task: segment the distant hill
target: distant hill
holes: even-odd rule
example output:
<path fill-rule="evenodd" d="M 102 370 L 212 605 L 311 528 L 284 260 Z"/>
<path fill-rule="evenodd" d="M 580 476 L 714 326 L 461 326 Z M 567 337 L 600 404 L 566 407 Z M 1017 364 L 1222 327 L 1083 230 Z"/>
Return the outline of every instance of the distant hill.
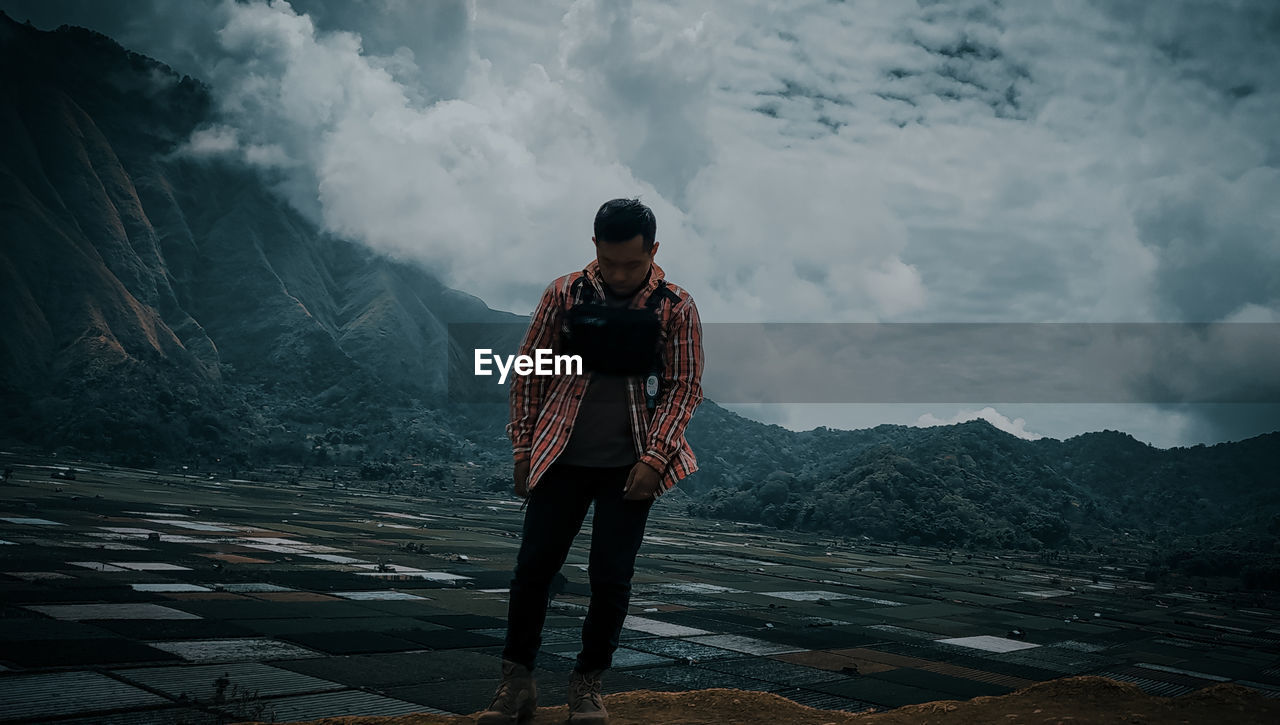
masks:
<path fill-rule="evenodd" d="M 691 443 L 712 469 L 701 482 L 715 485 L 701 490 L 686 506 L 692 515 L 860 538 L 972 550 L 1011 549 L 1076 552 L 1132 567 L 1154 582 L 1173 575 L 1229 579 L 1237 586 L 1280 590 L 1280 478 L 1276 475 L 1280 433 L 1275 432 L 1232 443 L 1160 450 L 1117 430 L 1089 433 L 1062 440 L 1024 440 L 1003 432 L 983 420 L 926 428 L 886 425 L 859 431 L 814 430 L 802 433 L 739 426 L 718 431 L 695 420 Z"/>
<path fill-rule="evenodd" d="M 924 428 L 884 425 L 864 431 L 816 431 L 793 435 L 776 458 L 784 464 L 765 476 L 729 476 L 721 489 L 701 498 L 694 510 L 701 514 L 771 525 L 941 546 L 1057 547 L 1068 544 L 1073 533 L 1118 531 L 1130 528 L 1201 536 L 1237 526 L 1261 533 L 1280 534 L 1280 489 L 1274 476 L 1280 433 L 1266 434 L 1244 442 L 1159 450 L 1116 430 L 1085 434 L 1065 440 L 1022 440 L 978 420 L 956 425 Z M 717 447 L 708 440 L 700 450 Z M 747 457 L 761 454 L 746 449 Z"/>
<path fill-rule="evenodd" d="M 0 13 L 0 222 L 5 238 L 0 250 L 0 438 L 52 450 L 67 449 L 127 464 L 185 462 L 243 468 L 278 462 L 307 467 L 357 464 L 368 477 L 424 485 L 449 477 L 453 463 L 473 461 L 475 481 L 500 491 L 510 486 L 505 405 L 445 405 L 447 362 L 471 355 L 450 345 L 445 326 L 452 322 L 527 322 L 527 318 L 491 309 L 476 297 L 447 287 L 428 270 L 377 254 L 362 245 L 324 233 L 277 197 L 253 171 L 227 162 L 194 159 L 174 152 L 212 114 L 209 88 L 92 31 L 68 26 L 43 32 Z M 981 421 L 930 428 L 883 425 L 868 429 L 796 432 L 746 419 L 705 400 L 687 433 L 702 469 L 679 487 L 695 514 L 766 525 L 946 546 L 1083 550 L 1097 538 L 1128 536 L 1173 547 L 1161 566 L 1280 579 L 1256 560 L 1276 557 L 1280 530 L 1279 433 L 1240 442 L 1160 451 L 1113 430 L 1063 440 L 1020 440 Z"/>
<path fill-rule="evenodd" d="M 238 456 L 242 463 L 292 449 L 289 432 L 309 423 L 346 427 L 387 418 L 388 408 L 413 408 L 444 395 L 449 321 L 516 322 L 520 317 L 489 309 L 480 299 L 446 287 L 428 271 L 374 254 L 366 247 L 322 233 L 282 201 L 250 170 L 225 163 L 196 160 L 172 153 L 210 113 L 209 89 L 92 31 L 67 26 L 45 33 L 0 15 L 0 135 L 0 219 L 6 238 L 0 253 L 0 385 L 6 401 L 5 432 L 32 443 L 111 453 L 129 459 Z M 425 451 L 462 449 L 444 424 L 436 430 L 438 447 L 419 441 Z"/>

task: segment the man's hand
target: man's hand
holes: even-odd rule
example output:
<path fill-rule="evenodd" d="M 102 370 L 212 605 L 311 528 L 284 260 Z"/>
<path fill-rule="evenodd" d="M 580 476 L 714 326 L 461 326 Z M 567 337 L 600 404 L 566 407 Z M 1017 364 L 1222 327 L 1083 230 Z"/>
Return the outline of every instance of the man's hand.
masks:
<path fill-rule="evenodd" d="M 624 500 L 645 500 L 656 499 L 658 492 L 662 486 L 661 476 L 659 472 L 644 462 L 637 462 L 631 470 L 624 486 Z"/>
<path fill-rule="evenodd" d="M 524 498 L 528 497 L 528 490 L 527 485 L 530 468 L 530 463 L 528 459 L 515 463 L 514 468 L 514 493 L 517 497 Z"/>

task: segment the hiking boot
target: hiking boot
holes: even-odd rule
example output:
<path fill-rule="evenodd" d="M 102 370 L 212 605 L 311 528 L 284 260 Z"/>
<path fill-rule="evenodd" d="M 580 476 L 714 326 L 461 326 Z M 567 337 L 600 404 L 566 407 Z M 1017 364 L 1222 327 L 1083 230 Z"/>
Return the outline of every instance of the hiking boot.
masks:
<path fill-rule="evenodd" d="M 537 708 L 537 691 L 531 670 L 517 663 L 504 659 L 502 666 L 502 680 L 488 709 L 480 714 L 477 721 L 478 725 L 511 725 L 533 716 Z"/>
<path fill-rule="evenodd" d="M 577 725 L 604 725 L 608 723 L 608 714 L 604 706 L 601 691 L 601 670 L 581 672 L 575 668 L 569 678 L 569 715 L 568 722 Z"/>

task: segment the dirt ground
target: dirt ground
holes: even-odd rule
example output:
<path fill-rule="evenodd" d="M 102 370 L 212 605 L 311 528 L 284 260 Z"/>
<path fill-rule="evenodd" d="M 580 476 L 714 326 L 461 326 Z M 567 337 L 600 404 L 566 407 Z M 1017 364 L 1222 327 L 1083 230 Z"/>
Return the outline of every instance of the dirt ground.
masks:
<path fill-rule="evenodd" d="M 1256 690 L 1225 682 L 1174 698 L 1151 696 L 1132 684 L 1095 676 L 1079 676 L 1038 683 L 1006 695 L 979 697 L 967 701 L 945 700 L 860 715 L 805 707 L 773 694 L 723 689 L 670 693 L 639 691 L 606 696 L 605 703 L 612 725 L 755 723 L 814 725 L 948 725 L 1095 724 L 1159 725 L 1188 724 L 1273 725 L 1280 722 L 1280 700 L 1268 699 Z M 458 725 L 474 722 L 474 716 L 423 715 L 388 717 L 340 717 L 312 721 L 309 725 Z M 566 721 L 566 706 L 540 708 L 531 725 L 550 725 Z"/>

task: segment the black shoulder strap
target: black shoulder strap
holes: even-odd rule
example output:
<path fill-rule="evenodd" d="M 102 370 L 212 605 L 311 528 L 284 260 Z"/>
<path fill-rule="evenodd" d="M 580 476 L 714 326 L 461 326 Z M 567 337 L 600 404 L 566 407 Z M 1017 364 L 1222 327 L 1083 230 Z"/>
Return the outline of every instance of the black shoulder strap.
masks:
<path fill-rule="evenodd" d="M 664 299 L 671 301 L 673 305 L 680 303 L 680 296 L 668 287 L 664 278 L 657 282 L 657 287 L 645 303 L 647 307 L 655 310 Z"/>
<path fill-rule="evenodd" d="M 589 303 L 597 300 L 594 287 L 587 283 L 587 276 L 584 274 L 575 280 L 570 289 L 569 297 L 572 302 L 571 306 L 578 304 L 579 294 L 579 290 L 586 290 L 581 303 Z"/>
<path fill-rule="evenodd" d="M 681 301 L 681 297 L 667 286 L 665 279 L 659 279 L 654 294 L 650 295 L 646 302 L 646 307 L 652 310 L 656 310 L 663 300 L 668 300 L 674 305 Z M 586 275 L 582 275 L 575 280 L 571 286 L 568 297 L 576 304 L 581 290 L 583 295 L 581 299 L 582 303 L 598 302 L 594 286 L 589 284 Z"/>

